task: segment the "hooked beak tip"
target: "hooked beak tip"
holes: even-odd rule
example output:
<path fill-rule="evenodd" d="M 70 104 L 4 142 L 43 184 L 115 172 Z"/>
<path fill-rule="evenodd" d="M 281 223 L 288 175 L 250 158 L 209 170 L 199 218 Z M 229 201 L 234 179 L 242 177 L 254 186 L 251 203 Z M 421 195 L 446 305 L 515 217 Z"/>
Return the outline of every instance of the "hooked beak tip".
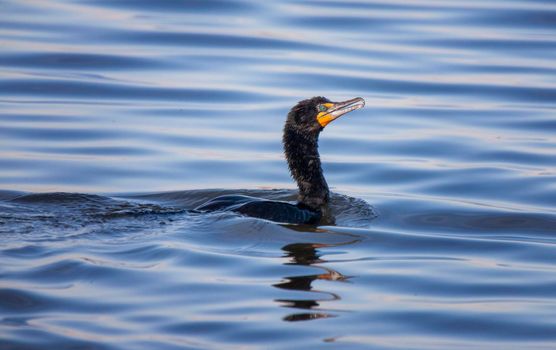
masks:
<path fill-rule="evenodd" d="M 359 97 L 342 102 L 336 103 L 330 109 L 325 112 L 318 113 L 317 120 L 322 127 L 324 127 L 334 120 L 338 118 L 343 115 L 355 110 L 363 108 L 365 106 L 365 102 L 363 98 Z"/>

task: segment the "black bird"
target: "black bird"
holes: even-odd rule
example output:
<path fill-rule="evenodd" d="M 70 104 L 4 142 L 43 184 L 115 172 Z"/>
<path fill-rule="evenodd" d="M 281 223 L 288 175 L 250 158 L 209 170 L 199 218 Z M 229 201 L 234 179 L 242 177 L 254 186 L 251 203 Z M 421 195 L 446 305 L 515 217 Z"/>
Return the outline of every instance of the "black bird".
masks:
<path fill-rule="evenodd" d="M 314 97 L 299 102 L 289 112 L 284 126 L 283 143 L 285 156 L 292 176 L 296 181 L 299 189 L 298 200 L 297 204 L 280 201 L 273 201 L 254 197 L 239 195 L 225 195 L 217 197 L 196 208 L 195 211 L 203 212 L 210 211 L 233 211 L 246 215 L 282 223 L 303 224 L 334 224 L 334 218 L 330 212 L 329 203 L 330 198 L 328 186 L 323 174 L 318 148 L 318 138 L 320 133 L 330 122 L 347 113 L 364 107 L 365 101 L 361 98 L 356 98 L 342 102 L 333 102 L 323 97 Z"/>

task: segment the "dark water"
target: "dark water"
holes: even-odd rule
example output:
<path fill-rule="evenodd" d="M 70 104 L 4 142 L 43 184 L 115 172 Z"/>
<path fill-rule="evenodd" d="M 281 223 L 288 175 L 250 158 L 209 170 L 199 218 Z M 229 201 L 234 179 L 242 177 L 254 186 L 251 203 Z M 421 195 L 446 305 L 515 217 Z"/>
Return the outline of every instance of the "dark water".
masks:
<path fill-rule="evenodd" d="M 556 3 L 552 1 L 246 1 L 111 1 L 89 0 L 14 1 L 0 1 L 0 189 L 0 349 L 463 349 L 556 349 Z M 337 216 L 337 226 L 315 227 L 282 225 L 232 214 L 190 214 L 186 210 L 219 194 L 238 193 L 292 201 L 296 194 L 281 152 L 281 131 L 286 112 L 297 100 L 321 94 L 337 101 L 361 95 L 368 106 L 331 124 L 321 136 L 320 149 Z"/>

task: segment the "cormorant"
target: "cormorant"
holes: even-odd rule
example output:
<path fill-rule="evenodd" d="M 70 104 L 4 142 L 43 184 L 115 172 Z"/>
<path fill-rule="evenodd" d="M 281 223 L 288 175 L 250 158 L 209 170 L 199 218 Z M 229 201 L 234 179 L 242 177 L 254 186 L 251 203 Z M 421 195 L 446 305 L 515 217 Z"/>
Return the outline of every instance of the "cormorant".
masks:
<path fill-rule="evenodd" d="M 324 97 L 314 97 L 299 102 L 292 108 L 288 114 L 284 128 L 283 139 L 284 153 L 292 176 L 297 183 L 299 189 L 298 200 L 296 204 L 280 201 L 273 201 L 254 197 L 239 195 L 225 195 L 217 197 L 199 206 L 194 210 L 199 212 L 214 211 L 234 211 L 245 215 L 269 220 L 282 223 L 303 224 L 331 224 L 335 222 L 329 207 L 329 189 L 323 174 L 318 148 L 318 138 L 321 131 L 332 121 L 349 112 L 364 107 L 365 103 L 362 98 L 356 98 L 341 102 L 332 102 Z"/>

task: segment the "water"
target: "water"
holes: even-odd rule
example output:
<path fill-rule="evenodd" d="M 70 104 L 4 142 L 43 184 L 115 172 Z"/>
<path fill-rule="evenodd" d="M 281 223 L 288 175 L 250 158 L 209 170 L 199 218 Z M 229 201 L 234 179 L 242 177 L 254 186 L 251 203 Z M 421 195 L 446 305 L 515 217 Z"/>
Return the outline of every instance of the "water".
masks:
<path fill-rule="evenodd" d="M 556 342 L 556 3 L 549 1 L 270 1 L 102 1 L 94 0 L 10 1 L 0 3 L 0 349 L 269 349 L 480 349 L 554 349 Z M 337 101 L 362 96 L 368 106 L 332 123 L 320 137 L 320 150 L 338 221 L 336 226 L 313 227 L 282 225 L 227 213 L 191 214 L 186 210 L 220 194 L 237 193 L 288 200 L 296 194 L 281 152 L 281 131 L 287 110 L 299 100 L 321 94 Z"/>

